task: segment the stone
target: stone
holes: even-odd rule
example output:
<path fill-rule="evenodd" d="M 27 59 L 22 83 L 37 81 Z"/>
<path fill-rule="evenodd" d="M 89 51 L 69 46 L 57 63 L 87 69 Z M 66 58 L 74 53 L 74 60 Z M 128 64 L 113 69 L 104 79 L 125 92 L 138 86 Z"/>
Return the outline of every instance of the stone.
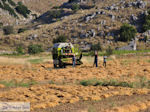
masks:
<path fill-rule="evenodd" d="M 141 1 L 143 0 L 138 0 L 137 3 L 137 7 L 142 9 L 146 7 L 146 2 Z"/>
<path fill-rule="evenodd" d="M 136 40 L 132 40 L 129 44 L 129 45 L 121 47 L 122 48 L 118 48 L 118 50 L 136 50 Z"/>
<path fill-rule="evenodd" d="M 96 15 L 96 13 L 93 13 L 90 17 L 92 20 Z"/>
<path fill-rule="evenodd" d="M 104 16 L 105 12 L 106 11 L 101 11 L 101 15 L 102 13 Z"/>
<path fill-rule="evenodd" d="M 121 9 L 124 9 L 126 7 L 122 6 L 121 5 Z"/>
<path fill-rule="evenodd" d="M 126 7 L 132 7 L 132 2 L 130 2 L 126 4 Z"/>
<path fill-rule="evenodd" d="M 39 36 L 36 34 L 32 34 L 30 35 L 25 39 L 30 40 L 34 40 Z"/>
<path fill-rule="evenodd" d="M 114 19 L 115 21 L 115 16 L 111 14 L 109 15 L 113 21 Z"/>
<path fill-rule="evenodd" d="M 105 32 L 104 31 L 100 31 L 98 35 L 99 36 L 104 37 L 105 36 Z"/>
<path fill-rule="evenodd" d="M 148 30 L 141 35 L 146 36 L 148 36 L 149 38 L 150 34 L 150 30 Z"/>
<path fill-rule="evenodd" d="M 119 7 L 114 7 L 114 10 L 118 11 L 119 9 Z"/>
<path fill-rule="evenodd" d="M 106 25 L 106 20 L 102 20 L 100 24 L 102 25 Z"/>
<path fill-rule="evenodd" d="M 91 36 L 94 37 L 95 37 L 96 33 L 94 29 L 91 29 Z"/>
<path fill-rule="evenodd" d="M 133 14 L 131 16 L 131 20 L 136 21 L 138 20 L 138 17 Z"/>
<path fill-rule="evenodd" d="M 85 20 L 87 23 L 90 19 L 90 16 L 89 16 L 85 18 Z"/>

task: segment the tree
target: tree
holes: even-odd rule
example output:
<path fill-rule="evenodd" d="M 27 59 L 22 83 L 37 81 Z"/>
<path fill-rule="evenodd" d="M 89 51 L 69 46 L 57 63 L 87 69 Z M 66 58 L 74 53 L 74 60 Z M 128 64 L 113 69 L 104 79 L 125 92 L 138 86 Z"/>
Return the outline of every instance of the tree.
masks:
<path fill-rule="evenodd" d="M 49 11 L 48 14 L 51 18 L 59 18 L 61 15 L 61 10 L 52 10 L 54 11 Z"/>
<path fill-rule="evenodd" d="M 80 5 L 76 3 L 74 3 L 73 2 L 72 7 L 71 9 L 75 12 L 79 10 L 80 9 Z"/>
<path fill-rule="evenodd" d="M 150 9 L 148 12 L 148 15 L 145 15 L 144 19 L 143 30 L 144 31 L 150 30 Z"/>
<path fill-rule="evenodd" d="M 62 35 L 59 36 L 55 39 L 53 39 L 53 43 L 66 42 L 67 38 L 66 36 Z"/>
<path fill-rule="evenodd" d="M 102 50 L 101 47 L 100 42 L 96 43 L 98 44 L 92 44 L 91 49 L 91 50 L 95 51 L 99 51 L 100 50 L 101 51 Z"/>
<path fill-rule="evenodd" d="M 19 45 L 18 47 L 17 45 L 16 52 L 19 54 L 24 54 L 24 52 L 23 47 Z"/>
<path fill-rule="evenodd" d="M 43 49 L 41 45 L 36 44 L 32 44 L 28 46 L 28 53 L 31 54 L 36 54 L 44 51 L 43 50 Z"/>
<path fill-rule="evenodd" d="M 26 18 L 27 18 L 27 15 L 30 14 L 31 11 L 24 5 L 23 6 L 22 2 L 18 2 L 18 6 L 15 8 L 18 13 L 21 14 Z"/>
<path fill-rule="evenodd" d="M 132 26 L 128 24 L 123 24 L 120 29 L 120 36 L 119 40 L 121 41 L 125 41 L 124 42 L 132 40 L 134 37 L 135 39 L 136 32 L 137 32 L 135 28 Z"/>

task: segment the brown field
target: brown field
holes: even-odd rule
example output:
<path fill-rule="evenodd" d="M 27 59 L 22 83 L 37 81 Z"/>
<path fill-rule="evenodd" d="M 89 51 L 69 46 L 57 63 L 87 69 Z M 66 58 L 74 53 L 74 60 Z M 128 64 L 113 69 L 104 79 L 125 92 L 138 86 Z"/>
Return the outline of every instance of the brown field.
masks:
<path fill-rule="evenodd" d="M 105 69 L 102 65 L 102 61 L 100 56 L 98 69 L 92 66 L 93 62 L 93 57 L 83 57 L 84 64 L 80 66 L 77 66 L 73 69 L 71 65 L 64 69 L 53 69 L 52 61 L 50 59 L 44 63 L 34 64 L 27 62 L 23 59 L 15 59 L 16 63 L 12 61 L 14 59 L 4 58 L 4 57 L 0 59 L 1 63 L 0 68 L 0 81 L 10 81 L 14 80 L 16 84 L 22 81 L 27 82 L 31 81 L 35 81 L 36 83 L 35 85 L 31 85 L 26 87 L 8 87 L 4 84 L 0 84 L 0 101 L 20 101 L 31 102 L 31 111 L 36 112 L 150 112 L 150 54 L 145 56 L 127 56 L 119 58 L 114 56 L 109 58 L 107 63 L 107 67 Z M 137 82 L 137 85 L 146 81 L 148 81 L 149 85 L 145 86 L 137 86 L 132 88 L 128 87 L 114 86 L 81 86 L 80 81 L 88 79 L 93 80 L 103 80 L 107 81 L 112 79 L 124 82 L 132 83 L 133 82 Z"/>

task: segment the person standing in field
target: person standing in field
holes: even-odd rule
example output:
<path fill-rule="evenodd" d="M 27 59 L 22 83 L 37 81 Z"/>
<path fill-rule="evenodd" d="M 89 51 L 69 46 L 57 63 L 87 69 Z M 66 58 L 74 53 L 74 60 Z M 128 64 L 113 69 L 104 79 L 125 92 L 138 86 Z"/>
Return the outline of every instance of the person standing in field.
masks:
<path fill-rule="evenodd" d="M 76 64 L 76 60 L 75 53 L 72 58 L 73 66 L 74 68 Z"/>
<path fill-rule="evenodd" d="M 93 67 L 95 64 L 97 68 L 98 66 L 98 53 L 99 52 L 95 51 L 94 62 Z"/>
<path fill-rule="evenodd" d="M 106 67 L 106 62 L 107 56 L 103 56 L 103 66 Z"/>

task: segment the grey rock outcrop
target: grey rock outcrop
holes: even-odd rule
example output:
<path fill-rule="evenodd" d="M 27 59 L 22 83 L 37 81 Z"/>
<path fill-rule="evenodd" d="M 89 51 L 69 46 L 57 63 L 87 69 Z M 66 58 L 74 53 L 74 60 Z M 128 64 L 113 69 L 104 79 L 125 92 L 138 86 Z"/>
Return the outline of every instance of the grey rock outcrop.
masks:
<path fill-rule="evenodd" d="M 83 30 L 80 34 L 80 38 L 82 38 L 95 37 L 96 35 L 96 33 L 94 29 L 92 29 L 88 31 L 85 33 Z"/>
<path fill-rule="evenodd" d="M 136 45 L 137 47 L 136 42 L 136 40 L 137 39 L 133 40 L 128 44 L 130 45 L 124 46 L 123 47 L 116 49 L 119 50 L 136 50 Z"/>
<path fill-rule="evenodd" d="M 133 21 L 137 21 L 138 19 L 138 17 L 133 14 L 131 16 L 131 20 Z"/>

